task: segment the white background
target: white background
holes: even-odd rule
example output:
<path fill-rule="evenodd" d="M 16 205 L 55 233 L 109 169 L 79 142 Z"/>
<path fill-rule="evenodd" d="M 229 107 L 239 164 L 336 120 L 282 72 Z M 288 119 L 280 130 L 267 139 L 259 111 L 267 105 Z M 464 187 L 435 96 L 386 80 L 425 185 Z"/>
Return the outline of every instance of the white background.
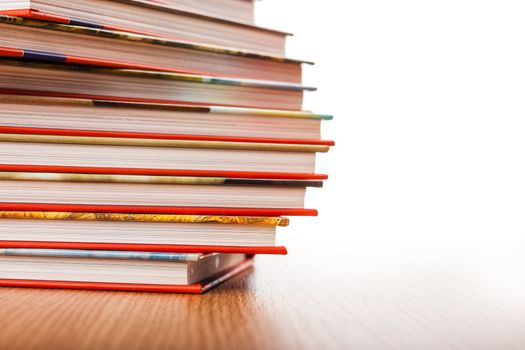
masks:
<path fill-rule="evenodd" d="M 337 145 L 330 153 L 319 155 L 318 172 L 331 175 L 323 190 L 311 190 L 307 204 L 320 210 L 319 218 L 293 219 L 291 226 L 279 234 L 293 255 L 307 251 L 301 245 L 317 244 L 317 253 L 364 255 L 372 265 L 378 256 L 409 257 L 438 262 L 448 261 L 470 266 L 488 286 L 505 287 L 505 294 L 516 293 L 515 286 L 524 286 L 525 180 L 524 164 L 525 160 L 525 7 L 522 1 L 421 1 L 265 0 L 257 4 L 257 24 L 294 32 L 289 40 L 287 56 L 312 60 L 318 63 L 306 69 L 305 84 L 320 87 L 316 93 L 308 93 L 305 108 L 322 113 L 333 113 L 336 120 L 324 123 L 323 138 L 336 139 Z"/>

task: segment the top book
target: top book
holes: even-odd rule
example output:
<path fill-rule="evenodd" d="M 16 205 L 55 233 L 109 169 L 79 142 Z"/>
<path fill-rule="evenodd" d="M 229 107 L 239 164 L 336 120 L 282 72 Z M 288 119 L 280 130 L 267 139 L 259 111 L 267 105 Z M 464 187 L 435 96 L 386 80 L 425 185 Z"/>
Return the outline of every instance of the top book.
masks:
<path fill-rule="evenodd" d="M 253 5 L 251 1 L 233 0 L 208 0 L 200 1 L 178 0 L 36 0 L 2 0 L 0 4 L 0 13 L 9 15 L 94 28 L 120 31 L 217 46 L 249 50 L 280 56 L 284 55 L 286 37 L 290 34 L 280 31 L 258 27 L 253 24 Z M 250 14 L 251 19 L 238 21 L 223 14 L 234 14 L 236 18 L 238 13 L 244 13 L 243 18 Z M 234 4 L 243 6 L 230 6 Z"/>
<path fill-rule="evenodd" d="M 254 0 L 171 0 L 142 0 L 150 4 L 159 5 L 193 13 L 198 14 L 217 17 L 217 18 L 249 24 L 254 24 Z"/>

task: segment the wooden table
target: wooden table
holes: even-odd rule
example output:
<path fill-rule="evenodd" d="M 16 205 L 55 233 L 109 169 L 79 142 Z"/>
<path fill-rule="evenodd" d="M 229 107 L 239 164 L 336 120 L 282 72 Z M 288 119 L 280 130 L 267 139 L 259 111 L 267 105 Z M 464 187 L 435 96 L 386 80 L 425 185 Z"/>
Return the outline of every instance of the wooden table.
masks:
<path fill-rule="evenodd" d="M 322 244 L 325 240 L 297 232 L 288 234 L 289 256 L 258 256 L 255 269 L 236 278 L 202 296 L 26 289 L 0 289 L 0 349 L 305 349 L 525 349 L 525 302 L 522 250 L 510 248 L 512 244 L 497 250 L 489 243 L 483 248 L 432 242 L 381 241 L 340 234 L 331 238 L 341 237 L 335 244 Z"/>

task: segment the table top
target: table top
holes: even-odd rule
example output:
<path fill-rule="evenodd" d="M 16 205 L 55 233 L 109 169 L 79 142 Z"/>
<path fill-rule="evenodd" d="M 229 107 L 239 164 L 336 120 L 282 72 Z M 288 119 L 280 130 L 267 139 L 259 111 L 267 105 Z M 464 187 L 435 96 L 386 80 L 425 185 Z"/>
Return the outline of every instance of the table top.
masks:
<path fill-rule="evenodd" d="M 257 256 L 255 268 L 201 296 L 189 295 L 0 288 L 0 349 L 172 349 L 176 348 L 253 349 L 452 349 L 523 349 L 525 344 L 525 280 L 522 276 L 525 263 L 521 250 L 510 244 L 499 249 L 488 243 L 484 249 L 422 241 L 410 244 L 402 240 L 348 239 L 339 234 L 341 244 L 322 244 L 326 240 L 296 232 L 287 234 L 288 256 Z"/>

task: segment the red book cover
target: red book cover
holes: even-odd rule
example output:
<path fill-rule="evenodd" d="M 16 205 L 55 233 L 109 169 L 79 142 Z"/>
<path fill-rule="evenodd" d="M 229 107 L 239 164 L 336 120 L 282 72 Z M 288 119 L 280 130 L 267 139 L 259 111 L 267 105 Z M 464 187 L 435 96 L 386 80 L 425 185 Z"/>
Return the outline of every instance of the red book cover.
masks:
<path fill-rule="evenodd" d="M 199 135 L 173 134 L 135 132 L 108 131 L 102 130 L 85 130 L 63 129 L 8 126 L 4 126 L 0 125 L 0 133 L 5 134 L 45 135 L 81 137 L 121 138 L 126 139 L 141 139 L 164 140 L 199 141 L 231 142 L 234 143 L 251 143 L 274 144 L 312 145 L 332 146 L 335 145 L 334 141 L 328 140 L 296 139 L 262 138 L 223 136 Z"/>
<path fill-rule="evenodd" d="M 149 206 L 110 205 L 59 204 L 51 203 L 8 203 L 4 202 L 0 204 L 0 211 L 32 211 L 55 212 L 82 212 L 105 213 L 147 214 L 162 214 L 185 215 L 213 215 L 236 216 L 271 216 L 275 217 L 282 216 L 317 216 L 318 212 L 314 209 L 305 209 L 283 208 L 274 209 L 260 208 L 248 208 L 194 207 Z"/>
<path fill-rule="evenodd" d="M 265 246 L 261 247 L 243 246 L 215 246 L 193 245 L 145 244 L 109 243 L 59 242 L 27 241 L 5 241 L 0 240 L 0 248 L 17 248 L 40 249 L 65 249 L 88 250 L 108 250 L 131 251 L 164 252 L 191 253 L 222 253 L 261 254 L 286 255 L 288 250 L 282 246 Z"/>

